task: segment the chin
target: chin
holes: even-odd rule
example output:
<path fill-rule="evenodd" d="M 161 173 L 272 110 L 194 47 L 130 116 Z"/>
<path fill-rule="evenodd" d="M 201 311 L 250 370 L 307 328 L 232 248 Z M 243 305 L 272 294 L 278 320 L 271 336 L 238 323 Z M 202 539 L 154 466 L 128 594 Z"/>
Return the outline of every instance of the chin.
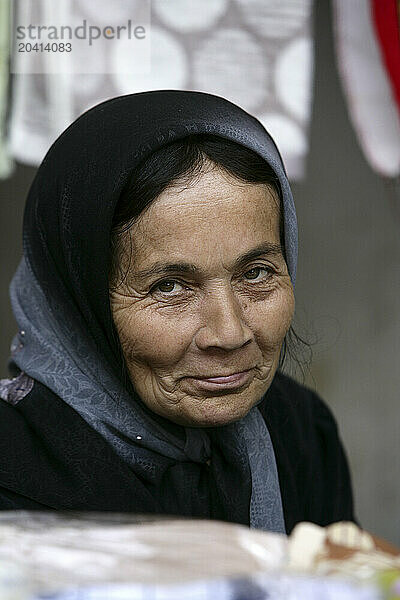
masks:
<path fill-rule="evenodd" d="M 255 399 L 244 398 L 239 394 L 230 395 L 211 397 L 205 398 L 201 400 L 196 399 L 196 405 L 187 408 L 179 414 L 180 424 L 191 427 L 201 427 L 203 428 L 224 426 L 242 419 L 253 407 L 258 402 L 259 398 Z"/>

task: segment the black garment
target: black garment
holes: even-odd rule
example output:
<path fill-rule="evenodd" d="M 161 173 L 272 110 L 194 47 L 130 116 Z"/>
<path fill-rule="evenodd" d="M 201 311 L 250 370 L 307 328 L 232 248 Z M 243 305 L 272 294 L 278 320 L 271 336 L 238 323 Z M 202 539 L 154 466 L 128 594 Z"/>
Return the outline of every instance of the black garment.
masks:
<path fill-rule="evenodd" d="M 170 459 L 160 457 L 159 466 L 160 472 L 153 475 L 153 482 L 141 480 L 116 454 L 110 445 L 72 409 L 49 390 L 36 381 L 31 392 L 15 406 L 0 400 L 0 509 L 56 509 L 91 510 L 165 514 L 224 519 L 224 512 L 207 464 L 193 464 L 193 487 L 184 498 L 170 492 L 170 483 L 183 466 Z M 263 401 L 259 406 L 272 438 L 277 463 L 287 532 L 289 533 L 297 522 L 307 520 L 322 525 L 341 520 L 354 520 L 351 485 L 347 464 L 334 419 L 329 409 L 316 394 L 285 376 L 277 374 Z"/>

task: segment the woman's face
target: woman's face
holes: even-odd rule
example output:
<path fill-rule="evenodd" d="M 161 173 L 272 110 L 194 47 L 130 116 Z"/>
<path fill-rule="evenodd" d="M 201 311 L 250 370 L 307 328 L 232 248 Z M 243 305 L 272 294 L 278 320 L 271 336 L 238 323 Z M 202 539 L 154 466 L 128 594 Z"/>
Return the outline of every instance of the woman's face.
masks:
<path fill-rule="evenodd" d="M 278 200 L 266 185 L 243 183 L 218 168 L 207 168 L 187 187 L 172 187 L 164 191 L 139 218 L 122 240 L 117 258 L 125 279 L 110 290 L 111 308 L 132 382 L 143 402 L 154 412 L 181 425 L 207 427 L 224 425 L 242 418 L 262 397 L 270 385 L 277 368 L 282 343 L 292 320 L 294 305 L 293 289 L 280 245 Z"/>

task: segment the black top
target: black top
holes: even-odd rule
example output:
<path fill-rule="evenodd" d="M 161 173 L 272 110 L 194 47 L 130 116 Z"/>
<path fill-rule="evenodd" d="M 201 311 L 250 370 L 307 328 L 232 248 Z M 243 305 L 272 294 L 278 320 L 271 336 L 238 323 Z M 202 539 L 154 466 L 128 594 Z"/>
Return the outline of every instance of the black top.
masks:
<path fill-rule="evenodd" d="M 223 511 L 207 465 L 196 465 L 196 477 L 190 498 L 175 497 L 169 493 L 170 487 L 167 483 L 182 466 L 165 456 L 160 462 L 161 472 L 154 479 L 155 484 L 142 480 L 117 456 L 112 447 L 71 408 L 40 383 L 35 382 L 31 391 L 15 407 L 0 400 L 0 509 L 62 509 L 148 513 L 224 519 Z M 335 421 L 329 409 L 317 395 L 288 377 L 277 374 L 263 401 L 259 406 L 272 438 L 277 463 L 287 534 L 296 523 L 305 520 L 324 525 L 340 520 L 354 520 L 351 485 L 347 463 Z"/>

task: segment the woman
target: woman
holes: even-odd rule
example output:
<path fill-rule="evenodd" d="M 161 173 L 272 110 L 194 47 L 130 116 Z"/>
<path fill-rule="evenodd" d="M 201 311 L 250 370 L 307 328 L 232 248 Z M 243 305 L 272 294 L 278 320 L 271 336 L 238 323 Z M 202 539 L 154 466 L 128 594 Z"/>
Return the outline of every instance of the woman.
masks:
<path fill-rule="evenodd" d="M 322 524 L 354 517 L 348 469 L 333 417 L 318 396 L 278 372 L 294 310 L 293 287 L 296 272 L 297 230 L 294 205 L 284 167 L 273 140 L 257 120 L 226 100 L 205 93 L 163 90 L 114 98 L 86 112 L 62 134 L 46 155 L 30 190 L 24 218 L 24 257 L 11 285 L 12 305 L 20 330 L 13 344 L 10 368 L 16 379 L 2 381 L 1 428 L 0 506 L 4 509 L 24 508 L 126 511 L 222 519 L 272 531 L 288 532 L 302 519 Z"/>

